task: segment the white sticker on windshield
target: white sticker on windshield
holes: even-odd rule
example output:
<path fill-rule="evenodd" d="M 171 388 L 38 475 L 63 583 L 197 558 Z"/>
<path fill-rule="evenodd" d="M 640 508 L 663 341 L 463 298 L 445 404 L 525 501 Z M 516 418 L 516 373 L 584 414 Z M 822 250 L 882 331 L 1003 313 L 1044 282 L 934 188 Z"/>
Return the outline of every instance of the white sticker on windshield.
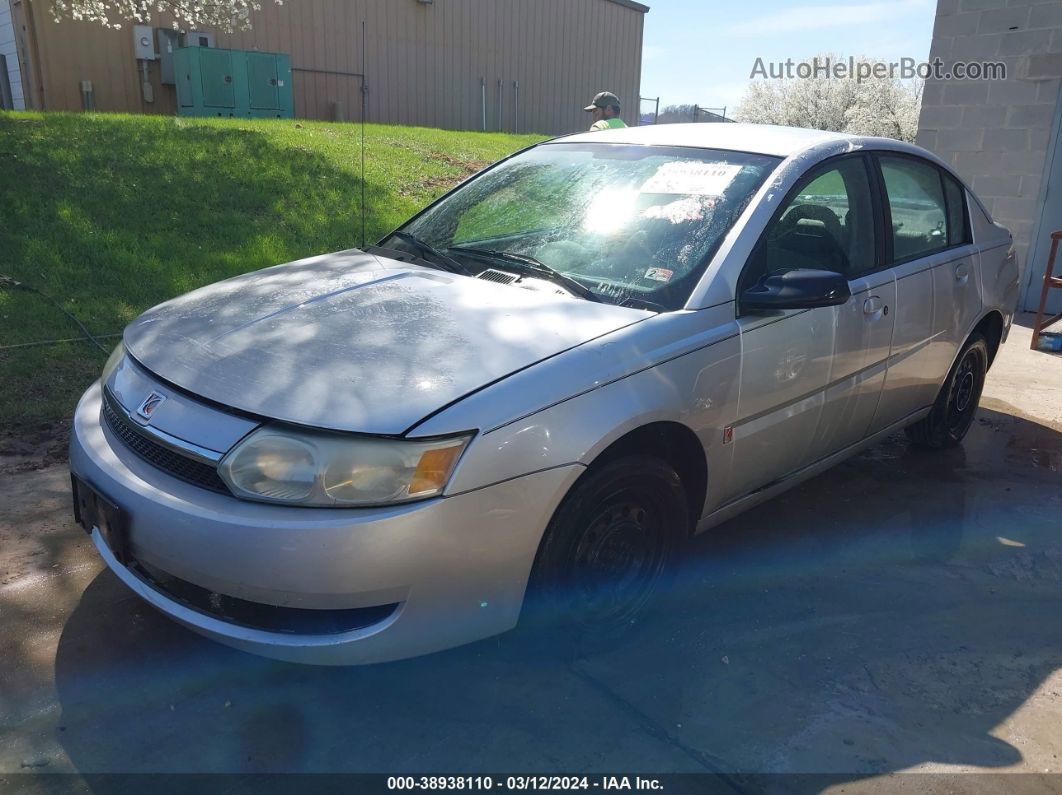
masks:
<path fill-rule="evenodd" d="M 733 164 L 693 162 L 667 162 L 658 168 L 655 174 L 646 181 L 639 190 L 643 193 L 720 196 L 740 171 L 742 166 Z"/>
<path fill-rule="evenodd" d="M 656 267 L 651 267 L 645 272 L 644 277 L 646 279 L 661 282 L 666 282 L 670 281 L 674 274 L 673 270 Z"/>

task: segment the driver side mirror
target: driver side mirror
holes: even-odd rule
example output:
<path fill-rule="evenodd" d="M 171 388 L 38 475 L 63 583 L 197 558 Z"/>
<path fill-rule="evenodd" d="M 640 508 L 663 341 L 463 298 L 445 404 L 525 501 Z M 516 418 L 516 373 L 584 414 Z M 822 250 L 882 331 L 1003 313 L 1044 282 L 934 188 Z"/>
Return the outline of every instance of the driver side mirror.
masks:
<path fill-rule="evenodd" d="M 802 268 L 768 274 L 743 292 L 740 297 L 741 309 L 761 311 L 814 308 L 845 304 L 851 296 L 848 280 L 843 274 L 831 271 Z"/>

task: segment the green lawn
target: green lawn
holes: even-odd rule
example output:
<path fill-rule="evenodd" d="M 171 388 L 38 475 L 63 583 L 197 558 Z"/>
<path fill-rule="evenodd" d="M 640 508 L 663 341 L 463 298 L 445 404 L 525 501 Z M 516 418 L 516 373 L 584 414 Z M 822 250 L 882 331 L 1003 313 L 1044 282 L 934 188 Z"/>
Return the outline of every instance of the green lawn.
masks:
<path fill-rule="evenodd" d="M 14 113 L 0 112 L 0 272 L 54 297 L 94 334 L 116 333 L 144 309 L 170 297 L 229 276 L 309 255 L 361 245 L 360 129 L 355 125 L 299 121 L 196 120 L 146 116 Z M 87 341 L 7 350 L 4 346 L 79 336 L 79 328 L 51 303 L 31 291 L 0 287 L 0 430 L 36 427 L 69 416 L 80 393 L 98 374 L 106 356 Z M 540 138 L 372 125 L 366 127 L 366 240 L 373 242 L 466 175 Z"/>

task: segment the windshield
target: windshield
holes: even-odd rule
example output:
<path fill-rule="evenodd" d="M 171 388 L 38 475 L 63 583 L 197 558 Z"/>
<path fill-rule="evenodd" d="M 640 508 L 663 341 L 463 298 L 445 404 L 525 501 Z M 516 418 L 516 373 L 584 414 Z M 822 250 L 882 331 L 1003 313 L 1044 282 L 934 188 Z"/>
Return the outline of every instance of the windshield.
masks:
<path fill-rule="evenodd" d="M 444 198 L 403 227 L 402 231 L 462 262 L 474 275 L 490 267 L 505 271 L 504 253 L 525 256 L 587 287 L 596 300 L 664 310 L 681 309 L 724 235 L 780 159 L 763 155 L 717 150 L 606 144 L 550 144 L 534 148 L 496 166 Z M 469 254 L 469 248 L 493 253 L 494 264 Z"/>

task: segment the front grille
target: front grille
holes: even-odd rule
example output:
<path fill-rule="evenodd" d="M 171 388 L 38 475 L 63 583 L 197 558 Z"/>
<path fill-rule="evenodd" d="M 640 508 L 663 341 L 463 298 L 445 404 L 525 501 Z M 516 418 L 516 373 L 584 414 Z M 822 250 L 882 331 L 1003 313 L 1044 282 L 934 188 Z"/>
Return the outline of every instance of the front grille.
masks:
<path fill-rule="evenodd" d="M 110 430 L 132 451 L 150 464 L 172 476 L 209 490 L 227 494 L 231 493 L 219 475 L 215 466 L 196 460 L 171 449 L 149 438 L 134 427 L 132 422 L 108 391 L 104 389 L 103 416 Z"/>
<path fill-rule="evenodd" d="M 189 608 L 235 625 L 272 632 L 321 635 L 342 633 L 364 628 L 383 621 L 395 612 L 400 604 L 396 603 L 369 607 L 341 609 L 313 609 L 284 607 L 249 601 L 214 592 L 179 578 L 142 561 L 132 560 L 129 569 L 149 586 Z"/>

